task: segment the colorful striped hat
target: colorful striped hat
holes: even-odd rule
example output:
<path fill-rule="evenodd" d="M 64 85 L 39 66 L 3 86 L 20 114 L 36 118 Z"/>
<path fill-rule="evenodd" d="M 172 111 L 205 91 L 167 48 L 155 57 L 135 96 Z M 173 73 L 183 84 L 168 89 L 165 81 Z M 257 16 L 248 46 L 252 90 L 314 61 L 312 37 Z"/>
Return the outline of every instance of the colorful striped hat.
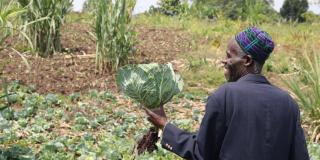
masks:
<path fill-rule="evenodd" d="M 257 61 L 257 62 L 264 63 L 267 59 L 273 50 L 275 45 L 274 44 L 270 35 L 266 32 L 256 27 L 248 27 L 248 28 L 241 32 L 237 35 L 235 37 L 236 40 L 239 45 L 246 54 L 248 54 L 252 55 L 253 59 Z"/>

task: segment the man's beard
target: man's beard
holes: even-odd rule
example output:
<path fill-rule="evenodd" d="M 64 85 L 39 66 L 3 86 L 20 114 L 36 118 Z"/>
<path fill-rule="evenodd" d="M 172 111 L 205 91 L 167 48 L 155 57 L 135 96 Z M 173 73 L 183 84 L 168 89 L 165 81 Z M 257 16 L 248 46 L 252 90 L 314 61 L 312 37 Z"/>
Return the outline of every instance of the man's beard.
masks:
<path fill-rule="evenodd" d="M 226 69 L 227 69 L 229 74 L 227 78 L 227 81 L 230 82 L 234 82 L 241 78 L 243 76 L 242 72 L 243 73 L 239 65 L 239 63 L 231 63 L 226 65 Z"/>

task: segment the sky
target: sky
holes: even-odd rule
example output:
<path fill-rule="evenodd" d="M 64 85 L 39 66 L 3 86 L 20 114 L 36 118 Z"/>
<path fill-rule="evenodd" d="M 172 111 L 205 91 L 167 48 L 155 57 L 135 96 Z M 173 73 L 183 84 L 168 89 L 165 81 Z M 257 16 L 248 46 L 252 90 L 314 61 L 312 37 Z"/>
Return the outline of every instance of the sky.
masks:
<path fill-rule="evenodd" d="M 147 10 L 148 10 L 151 5 L 156 5 L 158 0 L 137 0 L 137 2 L 136 6 L 134 10 L 134 14 L 141 13 Z M 74 0 L 74 6 L 73 10 L 76 11 L 81 11 L 82 9 L 83 3 L 86 1 L 84 0 Z M 320 5 L 310 4 L 309 5 L 309 10 L 312 11 L 317 14 L 320 14 Z M 274 0 L 274 5 L 273 7 L 278 11 L 279 11 L 283 4 L 284 0 Z"/>

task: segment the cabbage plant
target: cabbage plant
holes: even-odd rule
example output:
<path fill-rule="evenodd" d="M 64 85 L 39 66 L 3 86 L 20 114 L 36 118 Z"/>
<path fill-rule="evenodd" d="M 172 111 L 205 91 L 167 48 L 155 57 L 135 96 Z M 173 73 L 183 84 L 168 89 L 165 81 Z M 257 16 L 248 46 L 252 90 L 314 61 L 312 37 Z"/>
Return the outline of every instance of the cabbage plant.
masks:
<path fill-rule="evenodd" d="M 171 63 L 165 64 L 160 64 L 152 63 L 150 64 L 128 65 L 123 67 L 119 69 L 116 79 L 118 86 L 125 95 L 133 99 L 149 109 L 157 108 L 163 105 L 171 100 L 173 96 L 177 94 L 182 91 L 183 86 L 183 82 L 180 76 L 174 73 L 173 67 Z"/>

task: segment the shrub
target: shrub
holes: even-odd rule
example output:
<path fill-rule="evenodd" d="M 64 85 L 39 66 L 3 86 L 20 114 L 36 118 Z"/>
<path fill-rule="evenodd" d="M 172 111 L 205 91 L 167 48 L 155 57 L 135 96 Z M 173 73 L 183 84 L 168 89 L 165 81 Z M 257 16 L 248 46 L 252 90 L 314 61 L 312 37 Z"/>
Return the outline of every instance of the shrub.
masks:
<path fill-rule="evenodd" d="M 316 22 L 320 22 L 320 16 L 310 11 L 304 13 L 300 16 L 306 21 L 304 22 L 312 23 Z"/>

